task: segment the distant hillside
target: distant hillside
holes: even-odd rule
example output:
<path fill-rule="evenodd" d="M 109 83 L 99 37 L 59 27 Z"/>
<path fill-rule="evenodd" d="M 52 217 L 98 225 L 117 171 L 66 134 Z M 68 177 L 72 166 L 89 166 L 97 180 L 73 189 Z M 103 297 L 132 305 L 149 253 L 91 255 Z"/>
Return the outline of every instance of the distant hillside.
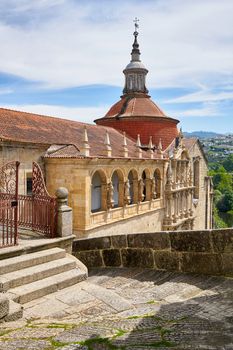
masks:
<path fill-rule="evenodd" d="M 201 138 L 199 139 L 208 138 L 212 138 L 222 136 L 222 134 L 214 133 L 216 132 L 200 131 L 195 131 L 193 132 L 185 132 L 183 133 L 185 137 L 189 138 L 194 137 Z"/>

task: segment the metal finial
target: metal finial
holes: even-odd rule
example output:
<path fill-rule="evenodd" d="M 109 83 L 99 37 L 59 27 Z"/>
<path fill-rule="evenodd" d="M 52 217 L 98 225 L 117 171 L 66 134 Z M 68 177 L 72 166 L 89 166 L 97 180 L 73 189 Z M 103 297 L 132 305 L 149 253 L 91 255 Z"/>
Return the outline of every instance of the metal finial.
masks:
<path fill-rule="evenodd" d="M 134 20 L 133 20 L 135 28 L 135 33 L 138 33 L 139 26 L 138 21 L 139 23 L 139 20 L 136 16 Z"/>

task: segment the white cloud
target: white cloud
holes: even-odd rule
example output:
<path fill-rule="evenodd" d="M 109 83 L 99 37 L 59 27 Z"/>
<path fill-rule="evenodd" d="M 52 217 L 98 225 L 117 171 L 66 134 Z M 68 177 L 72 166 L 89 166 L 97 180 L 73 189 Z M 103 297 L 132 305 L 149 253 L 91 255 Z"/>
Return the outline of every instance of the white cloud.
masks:
<path fill-rule="evenodd" d="M 229 92 L 223 92 L 213 93 L 207 90 L 208 91 L 205 90 L 190 94 L 189 94 L 176 98 L 164 101 L 166 103 L 187 103 L 202 102 L 221 101 L 228 100 L 232 100 L 233 98 L 233 91 Z"/>
<path fill-rule="evenodd" d="M 178 119 L 182 117 L 209 117 L 220 116 L 220 111 L 219 113 L 218 107 L 215 103 L 211 103 L 209 104 L 204 104 L 202 107 L 198 108 L 190 108 L 186 110 L 174 111 L 170 110 L 168 114 L 169 115 L 175 116 L 174 115 L 178 116 Z"/>
<path fill-rule="evenodd" d="M 107 113 L 108 107 L 104 106 L 98 107 L 70 107 L 54 105 L 45 105 L 40 104 L 36 105 L 5 105 L 0 107 L 6 108 L 15 110 L 51 116 L 73 120 L 81 122 L 89 123 L 93 123 L 95 119 L 102 117 Z"/>
<path fill-rule="evenodd" d="M 14 90 L 10 88 L 5 87 L 7 88 L 2 87 L 4 88 L 0 88 L 0 95 L 10 94 L 14 92 Z"/>
<path fill-rule="evenodd" d="M 233 48 L 232 43 L 233 31 L 232 20 L 233 0 L 201 0 L 189 1 L 177 0 L 136 2 L 132 0 L 102 1 L 42 0 L 35 1 L 27 0 L 1 0 L 0 33 L 1 47 L 0 64 L 2 72 L 18 75 L 27 79 L 40 81 L 51 87 L 69 87 L 90 84 L 108 84 L 122 86 L 123 82 L 122 68 L 129 62 L 132 40 L 132 17 L 140 14 L 140 34 L 139 39 L 143 62 L 150 71 L 148 78 L 148 87 L 171 86 L 196 86 L 208 80 L 208 86 L 219 84 L 228 77 L 232 77 L 233 69 Z M 30 26 L 26 26 L 29 20 Z"/>

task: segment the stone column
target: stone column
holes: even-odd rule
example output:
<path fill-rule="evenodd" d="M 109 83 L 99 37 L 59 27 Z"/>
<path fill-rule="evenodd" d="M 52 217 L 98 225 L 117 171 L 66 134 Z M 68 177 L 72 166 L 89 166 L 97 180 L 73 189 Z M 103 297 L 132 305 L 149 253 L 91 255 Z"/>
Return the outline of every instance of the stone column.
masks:
<path fill-rule="evenodd" d="M 157 199 L 156 198 L 157 195 L 156 190 L 156 184 L 154 176 L 151 181 L 151 200 Z"/>
<path fill-rule="evenodd" d="M 181 161 L 180 166 L 180 172 L 181 170 L 180 179 L 180 183 L 181 187 L 184 187 L 185 177 L 185 166 L 184 161 Z"/>
<path fill-rule="evenodd" d="M 143 179 L 140 179 L 138 183 L 138 201 L 141 202 L 143 201 L 145 196 L 143 192 L 144 192 L 144 185 L 145 187 Z"/>
<path fill-rule="evenodd" d="M 176 170 L 176 188 L 179 188 L 180 186 L 180 162 L 177 161 Z"/>
<path fill-rule="evenodd" d="M 167 225 L 171 225 L 173 221 L 172 214 L 172 207 L 171 203 L 172 197 L 172 193 L 167 193 L 166 196 L 165 210 L 166 214 L 165 215 L 164 224 L 167 226 Z M 165 228 L 167 229 L 169 228 Z"/>
<path fill-rule="evenodd" d="M 59 187 L 56 192 L 57 202 L 57 232 L 58 236 L 63 237 L 72 236 L 73 222 L 72 208 L 67 205 L 68 199 L 68 190 L 64 187 Z"/>
<path fill-rule="evenodd" d="M 133 201 L 134 205 L 136 203 L 138 203 L 138 181 L 137 179 L 133 179 Z"/>
<path fill-rule="evenodd" d="M 175 216 L 176 214 L 176 220 L 180 219 L 179 218 L 180 203 L 180 193 L 178 192 L 176 192 L 176 211 Z"/>
<path fill-rule="evenodd" d="M 173 170 L 173 189 L 176 189 L 177 187 L 177 161 L 174 161 L 173 164 L 174 165 Z"/>
<path fill-rule="evenodd" d="M 189 213 L 191 217 L 193 214 L 193 189 L 191 189 L 189 190 L 190 196 L 190 204 Z"/>
<path fill-rule="evenodd" d="M 185 164 L 185 169 L 184 182 L 184 186 L 187 187 L 188 185 L 188 161 L 186 161 Z"/>
<path fill-rule="evenodd" d="M 184 203 L 184 217 L 187 218 L 188 216 L 188 192 L 189 191 L 185 190 L 184 195 L 184 200 L 185 198 Z"/>
<path fill-rule="evenodd" d="M 182 220 L 183 216 L 183 211 L 184 209 L 183 204 L 184 206 L 183 199 L 183 192 L 184 191 L 180 192 L 180 217 Z"/>
<path fill-rule="evenodd" d="M 130 195 L 130 186 L 128 178 L 124 185 L 124 206 L 127 205 L 131 204 L 130 203 L 131 198 Z"/>
<path fill-rule="evenodd" d="M 173 223 L 176 223 L 177 221 L 177 206 L 178 202 L 177 204 L 178 193 L 176 192 L 174 193 L 173 194 L 173 205 L 174 203 L 173 208 L 174 212 L 173 213 Z"/>

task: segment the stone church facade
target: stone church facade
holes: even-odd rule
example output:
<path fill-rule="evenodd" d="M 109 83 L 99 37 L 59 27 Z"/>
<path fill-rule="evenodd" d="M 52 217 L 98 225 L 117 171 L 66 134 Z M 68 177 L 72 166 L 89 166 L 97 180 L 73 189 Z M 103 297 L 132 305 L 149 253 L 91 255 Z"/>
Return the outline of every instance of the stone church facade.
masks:
<path fill-rule="evenodd" d="M 54 195 L 58 187 L 66 187 L 69 192 L 69 204 L 73 210 L 73 230 L 77 237 L 119 234 L 117 233 L 151 232 L 167 230 L 177 230 L 208 229 L 212 228 L 212 183 L 207 174 L 207 162 L 200 143 L 197 139 L 185 139 L 177 128 L 178 120 L 169 117 L 151 100 L 146 87 L 146 76 L 148 71 L 141 61 L 136 29 L 134 33 L 134 40 L 130 63 L 125 67 L 125 86 L 120 100 L 112 106 L 103 118 L 95 120 L 96 125 L 82 123 L 63 119 L 4 109 L 0 109 L 0 165 L 13 160 L 20 160 L 20 194 L 30 194 L 32 161 L 38 162 L 42 167 L 48 191 Z"/>

